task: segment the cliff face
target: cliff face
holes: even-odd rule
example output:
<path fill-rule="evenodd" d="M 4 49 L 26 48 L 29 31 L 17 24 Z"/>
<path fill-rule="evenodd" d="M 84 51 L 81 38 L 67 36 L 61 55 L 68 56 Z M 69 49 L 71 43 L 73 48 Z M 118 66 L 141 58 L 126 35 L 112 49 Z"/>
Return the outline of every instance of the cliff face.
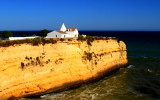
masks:
<path fill-rule="evenodd" d="M 29 44 L 24 44 L 7 47 L 0 47 L 0 99 L 12 98 L 16 98 L 29 96 L 34 95 L 38 95 L 46 93 L 59 91 L 67 89 L 71 87 L 76 86 L 89 81 L 100 77 L 115 69 L 126 66 L 128 63 L 125 43 L 122 41 L 118 42 L 110 39 L 111 40 L 97 40 L 92 42 L 92 46 L 88 46 L 86 42 L 71 41 L 63 42 L 59 42 L 56 44 L 47 44 L 43 46 L 41 45 L 37 46 L 33 46 Z"/>

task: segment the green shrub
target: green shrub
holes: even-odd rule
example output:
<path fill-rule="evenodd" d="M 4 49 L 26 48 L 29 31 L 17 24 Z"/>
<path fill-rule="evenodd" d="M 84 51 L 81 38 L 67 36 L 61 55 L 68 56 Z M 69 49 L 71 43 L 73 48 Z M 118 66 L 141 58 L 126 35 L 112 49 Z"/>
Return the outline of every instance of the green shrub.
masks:
<path fill-rule="evenodd" d="M 94 38 L 91 36 L 87 36 L 86 38 L 87 40 L 87 44 L 91 46 L 92 44 L 90 43 L 94 41 Z"/>
<path fill-rule="evenodd" d="M 31 43 L 31 40 L 29 39 L 26 39 L 22 40 L 15 40 L 19 42 L 19 44 L 30 43 Z"/>
<path fill-rule="evenodd" d="M 87 56 L 87 58 L 90 62 L 92 59 L 92 53 L 88 53 Z"/>
<path fill-rule="evenodd" d="M 46 43 L 46 41 L 43 37 L 42 39 L 42 45 L 44 46 Z"/>
<path fill-rule="evenodd" d="M 57 43 L 57 41 L 52 39 L 48 39 L 47 41 L 46 39 L 46 43 L 52 43 L 53 44 Z"/>
<path fill-rule="evenodd" d="M 4 47 L 7 47 L 13 45 L 14 45 L 12 41 L 6 41 L 2 43 L 3 48 Z"/>
<path fill-rule="evenodd" d="M 87 44 L 90 46 L 92 46 L 91 42 L 88 40 L 87 39 Z"/>
<path fill-rule="evenodd" d="M 87 59 L 87 60 L 91 61 L 93 57 L 92 58 L 92 53 L 88 53 L 86 52 L 84 53 Z"/>
<path fill-rule="evenodd" d="M 37 45 L 41 44 L 42 40 L 41 42 L 41 38 L 36 38 L 32 40 L 32 45 L 35 46 L 39 46 Z"/>
<path fill-rule="evenodd" d="M 60 41 L 64 41 L 65 39 L 64 38 L 60 38 Z"/>
<path fill-rule="evenodd" d="M 94 37 L 92 36 L 87 36 L 86 39 L 91 42 L 95 41 L 94 40 Z"/>
<path fill-rule="evenodd" d="M 72 41 L 72 39 L 68 39 L 68 41 Z"/>
<path fill-rule="evenodd" d="M 81 41 L 85 41 L 87 39 L 81 35 L 78 35 L 78 39 L 76 40 Z"/>
<path fill-rule="evenodd" d="M 58 42 L 56 40 L 50 39 L 50 43 L 55 44 Z"/>
<path fill-rule="evenodd" d="M 13 35 L 13 33 L 9 31 L 3 31 L 2 33 L 2 37 L 5 38 L 12 37 Z"/>
<path fill-rule="evenodd" d="M 42 38 L 42 45 L 44 45 L 48 43 L 56 44 L 58 42 L 56 40 L 52 39 L 46 39 Z"/>

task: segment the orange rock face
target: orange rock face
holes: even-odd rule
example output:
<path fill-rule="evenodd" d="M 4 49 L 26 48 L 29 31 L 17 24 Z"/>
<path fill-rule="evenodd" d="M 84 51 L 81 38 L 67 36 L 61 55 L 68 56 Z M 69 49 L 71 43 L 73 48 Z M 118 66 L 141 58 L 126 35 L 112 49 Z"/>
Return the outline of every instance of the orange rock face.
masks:
<path fill-rule="evenodd" d="M 86 42 L 70 41 L 59 42 L 56 44 L 47 44 L 43 46 L 41 45 L 37 46 L 33 46 L 29 44 L 24 44 L 7 47 L 0 47 L 0 99 L 17 98 L 43 94 L 52 92 L 56 92 L 68 89 L 82 84 L 83 83 L 93 80 L 106 75 L 106 74 L 115 69 L 126 66 L 128 63 L 127 57 L 126 46 L 124 42 L 110 39 L 111 40 L 97 40 L 91 43 L 93 46 L 88 46 Z"/>

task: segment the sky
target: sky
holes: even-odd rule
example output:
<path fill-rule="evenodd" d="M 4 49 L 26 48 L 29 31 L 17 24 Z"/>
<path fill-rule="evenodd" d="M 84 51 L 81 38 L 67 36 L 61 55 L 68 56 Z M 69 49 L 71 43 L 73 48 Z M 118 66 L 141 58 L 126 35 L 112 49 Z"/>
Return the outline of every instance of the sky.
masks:
<path fill-rule="evenodd" d="M 7 30 L 40 30 L 44 29 L 53 30 L 58 30 L 61 26 L 63 22 L 65 24 L 67 28 L 77 28 L 80 30 L 106 30 L 121 31 L 119 30 L 126 31 L 160 31 L 160 0 L 0 0 L 0 31 Z"/>

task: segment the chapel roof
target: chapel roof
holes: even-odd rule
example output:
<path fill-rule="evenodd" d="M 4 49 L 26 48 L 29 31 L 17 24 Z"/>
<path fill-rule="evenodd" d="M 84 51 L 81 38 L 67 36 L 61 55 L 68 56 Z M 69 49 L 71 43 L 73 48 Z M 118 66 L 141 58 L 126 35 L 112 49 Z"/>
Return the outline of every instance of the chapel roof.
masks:
<path fill-rule="evenodd" d="M 68 28 L 67 30 L 75 31 L 77 28 Z"/>
<path fill-rule="evenodd" d="M 68 34 L 66 32 L 60 31 L 55 31 L 62 34 Z"/>
<path fill-rule="evenodd" d="M 71 32 L 77 30 L 77 28 L 70 28 L 66 29 L 65 25 L 63 24 L 65 23 L 63 23 L 60 29 L 60 30 L 55 31 L 61 34 L 69 34 L 66 32 Z"/>

